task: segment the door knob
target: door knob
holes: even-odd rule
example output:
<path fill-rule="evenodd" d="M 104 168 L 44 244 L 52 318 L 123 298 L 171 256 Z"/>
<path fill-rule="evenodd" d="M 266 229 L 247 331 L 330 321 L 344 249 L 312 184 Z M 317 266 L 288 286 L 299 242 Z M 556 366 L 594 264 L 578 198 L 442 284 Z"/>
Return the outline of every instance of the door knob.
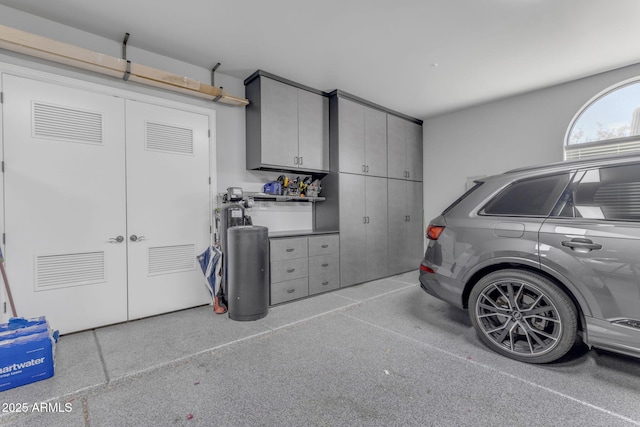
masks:
<path fill-rule="evenodd" d="M 131 241 L 133 242 L 145 240 L 145 236 L 141 236 L 131 235 L 130 238 Z"/>
<path fill-rule="evenodd" d="M 112 243 L 122 243 L 124 241 L 124 237 L 120 235 L 114 238 L 109 238 L 109 242 Z"/>

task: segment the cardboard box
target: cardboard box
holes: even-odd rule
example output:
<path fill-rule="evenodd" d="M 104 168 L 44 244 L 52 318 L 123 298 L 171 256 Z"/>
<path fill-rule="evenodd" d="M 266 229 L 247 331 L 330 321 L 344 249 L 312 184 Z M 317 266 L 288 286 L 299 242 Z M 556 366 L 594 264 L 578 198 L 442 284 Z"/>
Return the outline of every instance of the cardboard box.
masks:
<path fill-rule="evenodd" d="M 58 331 L 51 331 L 47 320 L 43 317 L 35 319 L 10 319 L 9 324 L 0 324 L 0 392 L 5 390 L 52 377 L 54 373 L 54 362 L 55 346 L 58 336 Z"/>

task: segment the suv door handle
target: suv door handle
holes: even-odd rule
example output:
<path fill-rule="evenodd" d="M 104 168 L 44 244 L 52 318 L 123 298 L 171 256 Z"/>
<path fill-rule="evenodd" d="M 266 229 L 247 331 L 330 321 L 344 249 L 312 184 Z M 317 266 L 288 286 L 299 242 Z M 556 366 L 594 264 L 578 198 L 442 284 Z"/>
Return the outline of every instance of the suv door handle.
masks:
<path fill-rule="evenodd" d="M 574 250 L 577 249 L 582 249 L 588 251 L 594 250 L 598 250 L 602 248 L 602 244 L 593 243 L 593 241 L 589 239 L 583 238 L 575 238 L 569 241 L 561 241 L 562 246 L 568 247 Z"/>

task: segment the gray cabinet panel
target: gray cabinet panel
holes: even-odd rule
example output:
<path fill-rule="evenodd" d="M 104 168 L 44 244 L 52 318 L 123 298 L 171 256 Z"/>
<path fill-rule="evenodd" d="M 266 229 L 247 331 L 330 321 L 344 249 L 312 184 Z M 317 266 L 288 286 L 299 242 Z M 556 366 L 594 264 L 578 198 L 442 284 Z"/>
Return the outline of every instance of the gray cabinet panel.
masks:
<path fill-rule="evenodd" d="M 389 195 L 389 227 L 388 231 L 389 247 L 389 274 L 397 274 L 411 270 L 417 269 L 424 254 L 424 239 L 422 193 L 422 183 L 415 181 L 388 179 Z"/>
<path fill-rule="evenodd" d="M 403 272 L 406 263 L 405 259 L 407 230 L 407 194 L 406 181 L 395 179 L 388 179 L 388 241 L 389 255 L 388 274 L 397 274 Z"/>
<path fill-rule="evenodd" d="M 364 164 L 364 106 L 343 98 L 339 98 L 338 102 L 339 152 L 339 172 L 357 173 L 362 174 Z"/>
<path fill-rule="evenodd" d="M 329 122 L 329 102 L 327 97 L 303 90 L 298 90 L 298 154 L 300 158 L 299 167 L 305 169 L 329 170 L 329 138 L 328 130 Z"/>
<path fill-rule="evenodd" d="M 308 296 L 309 294 L 308 281 L 308 277 L 298 279 L 284 282 L 274 283 L 271 284 L 271 289 L 270 304 L 272 305 L 296 299 Z"/>
<path fill-rule="evenodd" d="M 306 237 L 296 237 L 292 238 L 288 238 L 270 239 L 270 261 L 277 261 L 298 258 L 306 258 L 308 255 L 308 246 Z"/>
<path fill-rule="evenodd" d="M 413 122 L 391 115 L 387 115 L 388 161 L 388 177 L 393 178 L 418 181 L 422 181 L 422 155 L 423 151 L 422 136 L 422 126 Z"/>
<path fill-rule="evenodd" d="M 284 281 L 288 281 L 308 276 L 308 258 L 299 258 L 295 259 L 278 261 L 272 261 L 270 265 L 271 282 L 275 283 Z"/>
<path fill-rule="evenodd" d="M 411 122 L 407 122 L 406 147 L 406 161 L 408 174 L 407 178 L 414 181 L 422 181 L 423 157 L 423 147 L 422 126 Z"/>
<path fill-rule="evenodd" d="M 309 295 L 311 295 L 336 289 L 340 287 L 339 276 L 338 270 L 333 272 L 321 275 L 311 276 L 309 278 Z"/>
<path fill-rule="evenodd" d="M 387 116 L 387 145 L 388 167 L 388 178 L 407 179 L 406 172 L 407 172 L 406 163 L 406 130 L 404 124 L 405 120 L 389 114 Z"/>
<path fill-rule="evenodd" d="M 425 229 L 423 217 L 423 187 L 422 182 L 407 181 L 407 213 L 410 219 L 408 223 L 407 234 L 407 245 L 408 251 L 406 259 L 407 263 L 405 267 L 406 271 L 419 268 L 420 263 L 424 255 L 424 251 Z"/>
<path fill-rule="evenodd" d="M 339 255 L 336 253 L 332 254 L 309 257 L 309 276 L 323 275 L 331 272 L 339 270 Z"/>
<path fill-rule="evenodd" d="M 366 277 L 367 259 L 365 234 L 366 230 L 365 197 L 365 176 L 349 174 L 340 174 L 339 192 L 340 198 L 339 214 L 340 222 L 340 280 L 341 286 L 347 286 L 365 281 Z"/>
<path fill-rule="evenodd" d="M 376 176 L 387 177 L 387 134 L 386 113 L 371 108 L 365 107 L 364 112 L 365 157 L 363 162 L 366 166 L 366 174 Z"/>
<path fill-rule="evenodd" d="M 324 255 L 339 252 L 339 236 L 335 234 L 330 235 L 310 236 L 308 238 L 308 246 L 309 256 Z"/>
<path fill-rule="evenodd" d="M 261 79 L 261 112 L 262 116 L 261 131 L 261 158 L 263 164 L 278 165 L 290 167 L 296 166 L 294 160 L 298 152 L 298 89 L 280 82 L 266 78 Z"/>
<path fill-rule="evenodd" d="M 366 264 L 367 264 L 365 280 L 371 280 L 383 277 L 387 275 L 388 244 L 387 225 L 388 218 L 387 209 L 387 178 L 371 177 L 367 176 L 365 186 L 366 202 Z"/>

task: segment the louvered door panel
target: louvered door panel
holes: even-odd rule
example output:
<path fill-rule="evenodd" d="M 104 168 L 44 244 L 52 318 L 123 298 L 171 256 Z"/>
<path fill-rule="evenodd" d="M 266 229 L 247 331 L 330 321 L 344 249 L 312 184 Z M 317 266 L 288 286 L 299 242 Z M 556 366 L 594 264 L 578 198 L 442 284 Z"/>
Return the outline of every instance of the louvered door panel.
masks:
<path fill-rule="evenodd" d="M 54 328 L 66 333 L 127 320 L 126 243 L 110 243 L 109 238 L 126 233 L 124 150 L 124 101 L 119 98 L 8 75 L 2 75 L 4 102 L 3 107 L 5 179 L 5 213 L 7 270 L 19 315 L 27 317 L 46 316 Z"/>
<path fill-rule="evenodd" d="M 127 171 L 127 186 L 129 270 L 129 318 L 133 319 L 208 303 L 211 299 L 203 283 L 202 272 L 196 268 L 196 251 L 203 251 L 210 243 L 209 156 L 209 119 L 206 115 L 129 100 L 126 105 Z M 136 236 L 135 241 L 131 239 L 131 234 Z"/>

